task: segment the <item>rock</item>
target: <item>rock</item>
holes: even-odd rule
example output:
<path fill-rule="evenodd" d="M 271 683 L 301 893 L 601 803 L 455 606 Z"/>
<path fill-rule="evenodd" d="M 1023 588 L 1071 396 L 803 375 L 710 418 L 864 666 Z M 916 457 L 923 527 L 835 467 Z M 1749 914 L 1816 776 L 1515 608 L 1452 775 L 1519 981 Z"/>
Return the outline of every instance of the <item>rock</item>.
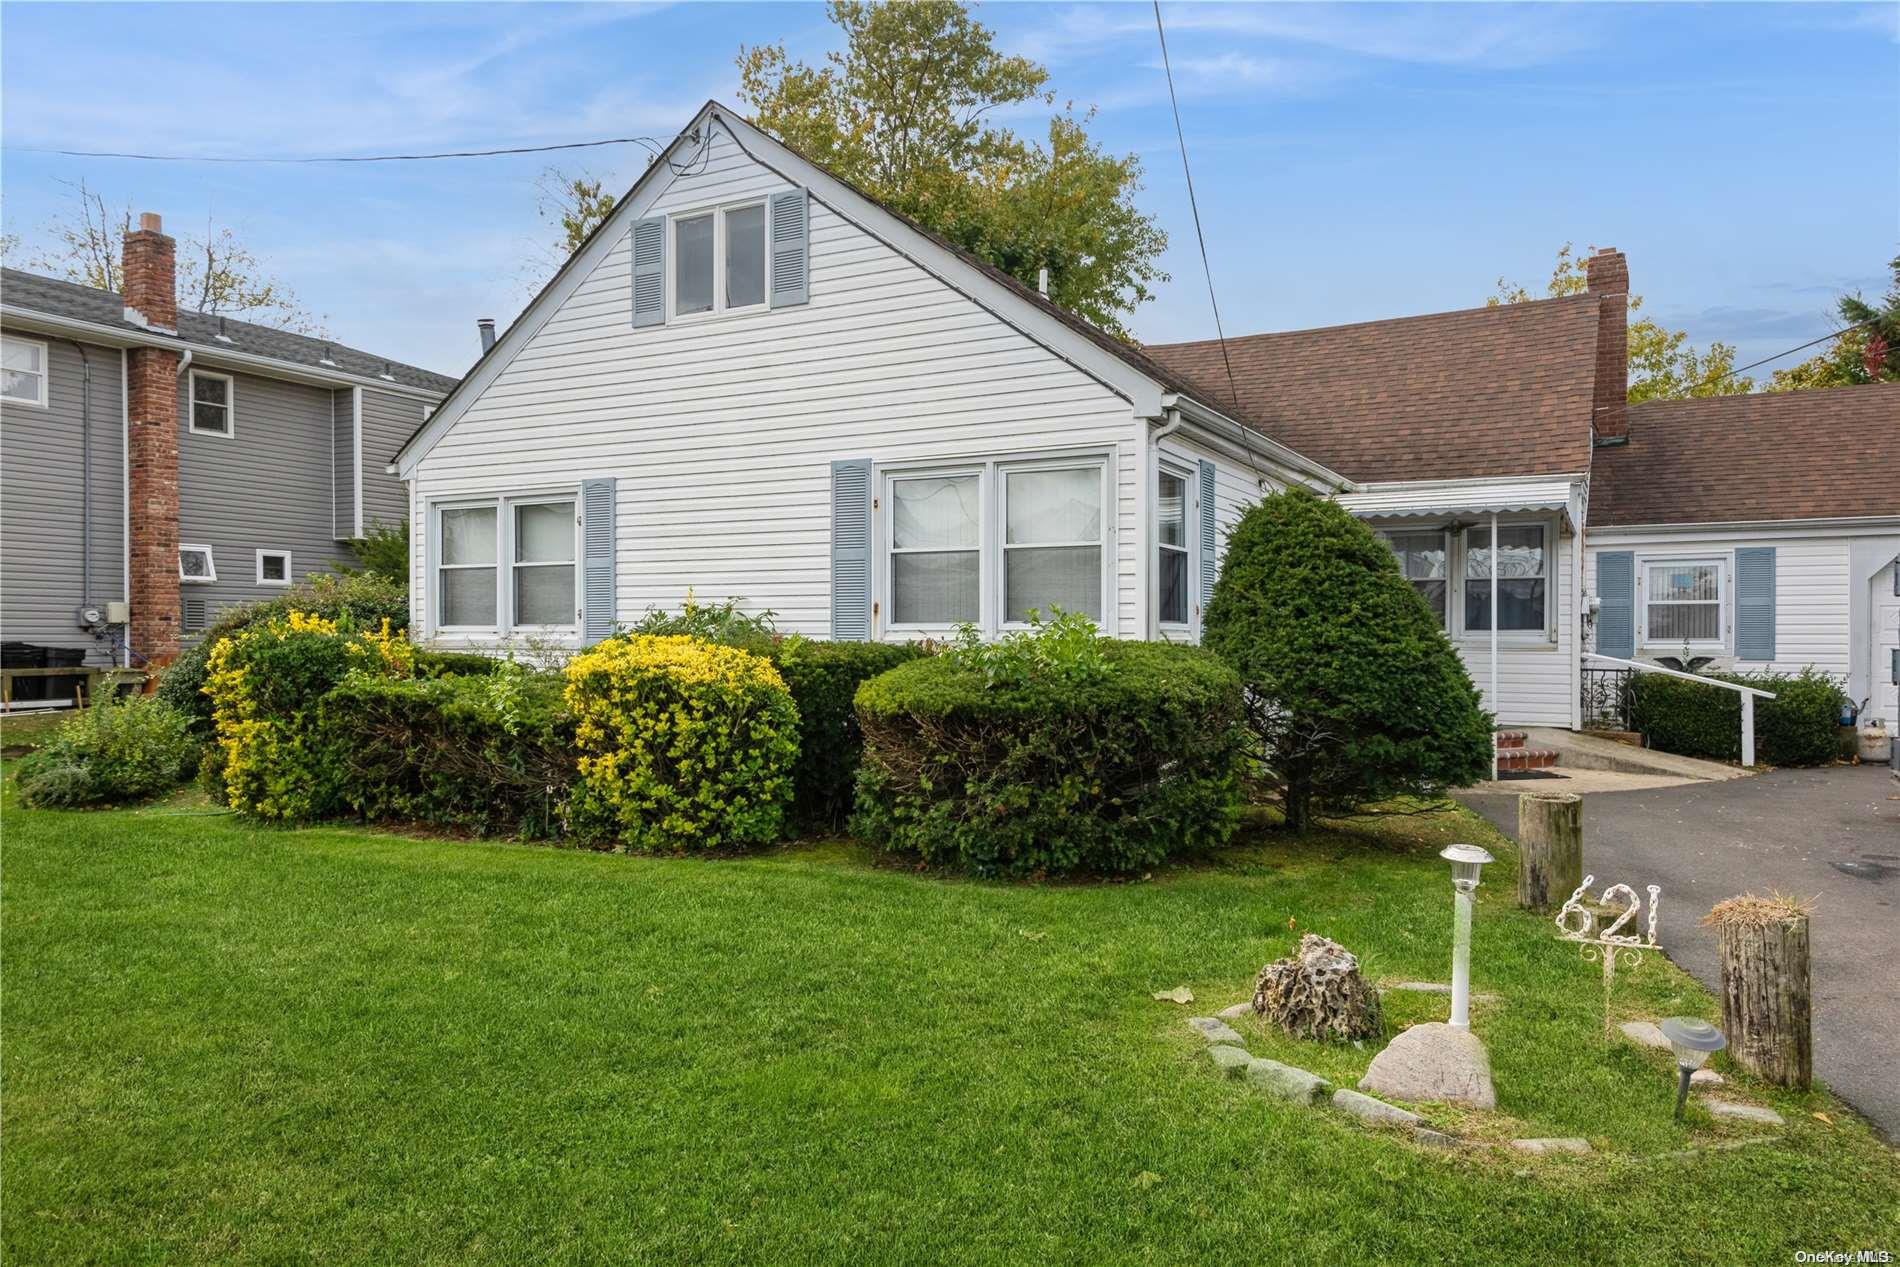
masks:
<path fill-rule="evenodd" d="M 1711 1099 L 1703 1102 L 1712 1115 L 1719 1118 L 1749 1122 L 1766 1125 L 1785 1125 L 1782 1115 L 1770 1108 L 1728 1101 Z"/>
<path fill-rule="evenodd" d="M 1690 1079 L 1690 1086 L 1695 1087 L 1713 1087 L 1725 1085 L 1726 1080 L 1721 1074 L 1713 1070 L 1705 1069 L 1698 1069 L 1693 1072 Z"/>
<path fill-rule="evenodd" d="M 1169 990 L 1156 992 L 1151 996 L 1157 1001 L 1163 1001 L 1184 1004 L 1193 1003 L 1194 995 L 1186 986 L 1182 985 Z"/>
<path fill-rule="evenodd" d="M 1244 1075 L 1251 1085 L 1271 1095 L 1303 1105 L 1310 1106 L 1321 1101 L 1331 1086 L 1329 1082 L 1309 1072 L 1271 1060 L 1256 1058 L 1249 1062 Z"/>
<path fill-rule="evenodd" d="M 1577 1137 L 1529 1138 L 1510 1141 L 1512 1148 L 1531 1154 L 1544 1155 L 1561 1153 L 1582 1155 L 1592 1153 L 1593 1149 L 1588 1140 Z"/>
<path fill-rule="evenodd" d="M 1309 933 L 1302 937 L 1297 956 L 1267 964 L 1257 977 L 1253 1008 L 1297 1038 L 1348 1040 L 1375 1037 L 1382 1031 L 1378 994 L 1362 977 L 1356 957 L 1329 939 Z"/>
<path fill-rule="evenodd" d="M 1223 1020 L 1232 1020 L 1241 1018 L 1252 1013 L 1253 1009 L 1251 1002 L 1243 1001 L 1223 1009 L 1216 1013 L 1217 1017 Z"/>
<path fill-rule="evenodd" d="M 1666 1050 L 1671 1050 L 1672 1046 L 1668 1039 L 1664 1036 L 1656 1024 L 1648 1021 L 1633 1021 L 1623 1023 L 1619 1028 L 1624 1035 L 1632 1041 L 1644 1046 Z"/>
<path fill-rule="evenodd" d="M 1424 1121 L 1418 1115 L 1350 1089 L 1340 1088 L 1333 1092 L 1332 1103 L 1334 1107 L 1370 1123 L 1410 1126 L 1419 1126 Z"/>
<path fill-rule="evenodd" d="M 1451 1135 L 1427 1127 L 1419 1126 L 1413 1129 L 1413 1140 L 1422 1145 L 1441 1148 L 1456 1148 L 1462 1146 L 1462 1141 Z"/>
<path fill-rule="evenodd" d="M 1238 1046 L 1244 1043 L 1243 1036 L 1220 1020 L 1210 1017 L 1193 1017 L 1187 1019 L 1187 1025 L 1199 1033 L 1211 1043 L 1230 1043 Z"/>
<path fill-rule="evenodd" d="M 1226 1044 L 1218 1044 L 1207 1049 L 1209 1056 L 1218 1069 L 1227 1077 L 1239 1077 L 1248 1066 L 1252 1059 L 1244 1049 Z"/>
<path fill-rule="evenodd" d="M 1410 1102 L 1439 1102 L 1489 1110 L 1497 1106 L 1487 1052 L 1482 1042 L 1469 1031 L 1438 1022 L 1428 1022 L 1405 1030 L 1374 1058 L 1358 1085 L 1359 1089 Z"/>

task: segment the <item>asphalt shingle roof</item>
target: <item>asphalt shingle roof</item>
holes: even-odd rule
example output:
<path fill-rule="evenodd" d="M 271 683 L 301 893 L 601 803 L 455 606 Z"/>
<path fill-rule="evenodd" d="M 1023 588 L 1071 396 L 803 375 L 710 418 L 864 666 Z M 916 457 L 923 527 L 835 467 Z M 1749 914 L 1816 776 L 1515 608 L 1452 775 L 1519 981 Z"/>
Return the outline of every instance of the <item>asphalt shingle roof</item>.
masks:
<path fill-rule="evenodd" d="M 337 370 L 373 379 L 386 373 L 398 384 L 447 394 L 457 379 L 328 340 L 295 334 L 244 321 L 180 309 L 178 316 L 180 342 L 212 350 L 229 349 L 320 370 L 332 368 L 321 363 L 326 355 Z M 9 268 L 0 270 L 0 300 L 11 306 L 129 331 L 142 329 L 124 318 L 124 298 L 119 294 Z M 228 341 L 216 338 L 222 331 Z"/>
<path fill-rule="evenodd" d="M 1595 453 L 1589 519 L 1594 526 L 1737 522 L 1900 515 L 1900 384 L 1876 384 L 1801 391 L 1648 402 L 1630 406 L 1628 444 L 1603 447 Z"/>

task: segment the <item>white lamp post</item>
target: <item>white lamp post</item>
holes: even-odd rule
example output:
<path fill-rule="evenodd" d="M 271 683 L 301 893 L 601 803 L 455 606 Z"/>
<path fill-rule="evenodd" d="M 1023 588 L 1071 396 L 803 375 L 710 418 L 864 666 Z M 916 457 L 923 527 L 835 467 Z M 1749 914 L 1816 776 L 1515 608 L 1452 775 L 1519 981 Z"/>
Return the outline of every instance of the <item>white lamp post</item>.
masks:
<path fill-rule="evenodd" d="M 1481 847 L 1464 843 L 1454 843 L 1441 852 L 1440 856 L 1451 863 L 1455 896 L 1455 913 L 1450 1026 L 1464 1030 L 1469 1030 L 1469 969 L 1473 895 L 1479 884 L 1481 868 L 1496 859 Z"/>

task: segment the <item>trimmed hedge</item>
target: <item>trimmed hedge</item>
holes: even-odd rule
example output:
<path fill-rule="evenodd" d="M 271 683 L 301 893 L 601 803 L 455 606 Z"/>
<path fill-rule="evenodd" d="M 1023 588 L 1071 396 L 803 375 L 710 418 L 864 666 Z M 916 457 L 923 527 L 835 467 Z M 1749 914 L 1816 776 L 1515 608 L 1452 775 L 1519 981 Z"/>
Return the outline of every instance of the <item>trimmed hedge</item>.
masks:
<path fill-rule="evenodd" d="M 1070 671 L 1059 668 L 1018 675 L 1008 667 L 1038 661 L 1024 646 L 985 655 L 947 655 L 911 661 L 865 683 L 856 695 L 856 710 L 865 738 L 853 832 L 890 850 L 987 874 L 1138 871 L 1180 851 L 1222 845 L 1238 825 L 1244 743 L 1241 681 L 1213 655 L 1192 647 L 1101 639 Z"/>
<path fill-rule="evenodd" d="M 480 834 L 541 838 L 560 834 L 563 804 L 576 772 L 573 721 L 565 702 L 563 676 L 490 660 L 496 670 L 479 675 L 394 679 L 353 673 L 321 700 L 319 711 L 323 742 L 340 782 L 341 807 L 370 820 L 417 822 L 468 829 Z"/>
<path fill-rule="evenodd" d="M 1809 667 L 1794 675 L 1773 673 L 1737 674 L 1706 673 L 1701 676 L 1775 692 L 1775 700 L 1755 700 L 1756 755 L 1759 762 L 1775 766 L 1813 766 L 1829 764 L 1837 757 L 1839 715 L 1847 699 L 1838 679 Z M 1736 692 L 1655 673 L 1633 674 L 1632 723 L 1652 748 L 1681 755 L 1733 762 L 1741 760 L 1741 698 Z"/>
<path fill-rule="evenodd" d="M 860 684 L 927 653 L 915 644 L 841 643 L 805 640 L 794 636 L 773 647 L 771 655 L 797 707 L 799 753 L 793 768 L 792 818 L 799 828 L 835 832 L 845 829 L 854 802 L 856 777 L 865 744 L 853 703 Z"/>
<path fill-rule="evenodd" d="M 566 700 L 575 720 L 579 772 L 569 802 L 570 819 L 581 833 L 611 835 L 632 849 L 677 851 L 769 842 L 779 837 L 791 791 L 791 769 L 798 753 L 798 713 L 781 676 L 770 662 L 743 651 L 682 636 L 633 636 L 615 636 L 576 656 L 567 666 Z"/>
<path fill-rule="evenodd" d="M 45 743 L 20 761 L 18 783 L 24 803 L 35 808 L 77 808 L 144 800 L 170 792 L 191 775 L 204 744 L 192 733 L 190 717 L 160 699 L 143 696 L 122 697 L 103 691 L 90 706 L 68 717 Z"/>
<path fill-rule="evenodd" d="M 513 663 L 506 659 L 477 652 L 446 651 L 423 646 L 415 650 L 415 669 L 418 676 L 435 678 L 449 676 L 478 677 L 496 673 L 503 665 Z"/>

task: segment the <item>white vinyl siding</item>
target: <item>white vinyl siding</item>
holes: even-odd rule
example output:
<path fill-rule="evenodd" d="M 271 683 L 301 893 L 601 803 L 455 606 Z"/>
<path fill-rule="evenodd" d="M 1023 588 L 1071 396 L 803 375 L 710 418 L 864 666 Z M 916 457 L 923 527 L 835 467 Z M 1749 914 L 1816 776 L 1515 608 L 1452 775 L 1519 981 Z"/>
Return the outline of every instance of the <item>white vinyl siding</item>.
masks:
<path fill-rule="evenodd" d="M 597 476 L 618 478 L 617 617 L 629 623 L 650 608 L 678 610 L 690 588 L 702 602 L 739 597 L 748 610 L 771 610 L 779 630 L 826 638 L 830 633 L 831 462 L 869 457 L 881 490 L 885 474 L 901 466 L 971 467 L 1000 457 L 1029 458 L 1086 451 L 1109 456 L 1117 491 L 1104 533 L 1110 555 L 1121 559 L 1107 603 L 1111 631 L 1134 634 L 1135 422 L 1129 402 L 841 216 L 816 195 L 810 201 L 810 291 L 808 303 L 638 328 L 630 324 L 631 248 L 626 231 L 416 467 L 413 531 L 417 622 L 426 637 L 436 626 L 425 601 L 429 499 L 485 496 L 506 487 L 568 485 Z M 688 178 L 674 178 L 639 218 L 750 204 L 793 185 L 749 159 L 718 125 L 709 153 Z M 886 607 L 873 616 L 872 638 L 903 641 Z"/>

